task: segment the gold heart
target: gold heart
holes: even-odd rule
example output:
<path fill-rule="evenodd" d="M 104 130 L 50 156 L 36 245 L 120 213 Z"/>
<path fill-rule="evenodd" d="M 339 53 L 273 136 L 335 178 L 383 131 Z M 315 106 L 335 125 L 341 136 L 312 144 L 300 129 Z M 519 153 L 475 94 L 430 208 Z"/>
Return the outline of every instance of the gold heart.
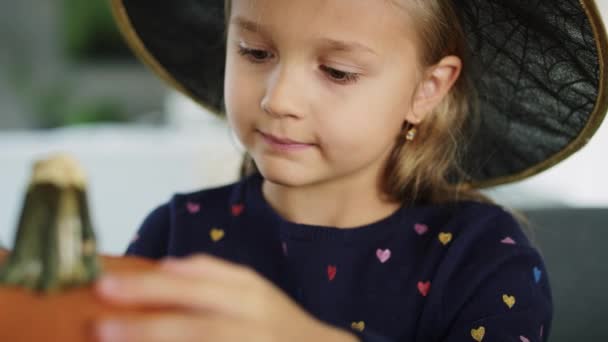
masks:
<path fill-rule="evenodd" d="M 512 308 L 514 305 L 516 301 L 515 297 L 513 296 L 509 296 L 505 294 L 503 294 L 502 298 L 505 304 L 510 308 Z"/>
<path fill-rule="evenodd" d="M 479 327 L 479 328 L 471 330 L 471 335 L 475 341 L 480 342 L 483 340 L 485 333 L 485 328 L 482 326 Z"/>
<path fill-rule="evenodd" d="M 365 322 L 363 321 L 359 321 L 361 322 L 352 322 L 351 324 L 351 328 L 358 331 L 362 332 L 365 328 Z"/>
<path fill-rule="evenodd" d="M 213 241 L 216 242 L 220 240 L 224 237 L 224 230 L 216 228 L 213 228 L 210 232 L 210 236 Z"/>
<path fill-rule="evenodd" d="M 447 245 L 452 239 L 452 233 L 440 233 L 439 235 L 439 239 L 440 241 L 443 245 Z"/>

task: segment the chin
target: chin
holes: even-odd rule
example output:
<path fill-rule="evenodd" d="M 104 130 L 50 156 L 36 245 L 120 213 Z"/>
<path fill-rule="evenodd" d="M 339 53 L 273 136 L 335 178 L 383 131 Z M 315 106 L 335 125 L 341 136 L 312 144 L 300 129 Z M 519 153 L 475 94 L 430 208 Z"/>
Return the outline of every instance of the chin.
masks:
<path fill-rule="evenodd" d="M 271 166 L 269 165 L 258 165 L 258 170 L 265 180 L 278 185 L 286 187 L 301 187 L 316 182 L 317 180 L 314 176 L 305 172 L 301 168 L 295 169 L 297 168 Z"/>

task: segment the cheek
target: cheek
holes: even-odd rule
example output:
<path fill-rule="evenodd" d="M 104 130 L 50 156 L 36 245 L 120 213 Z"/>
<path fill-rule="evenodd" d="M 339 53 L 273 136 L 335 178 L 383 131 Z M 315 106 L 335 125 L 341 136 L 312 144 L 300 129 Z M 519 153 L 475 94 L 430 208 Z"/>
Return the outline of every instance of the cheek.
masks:
<path fill-rule="evenodd" d="M 336 157 L 344 157 L 356 150 L 358 155 L 366 155 L 368 159 L 375 154 L 380 153 L 393 146 L 404 119 L 404 114 L 399 111 L 398 105 L 387 102 L 388 98 L 381 96 L 375 99 L 367 95 L 363 101 L 358 101 L 339 111 L 327 116 L 320 125 L 323 130 L 319 136 L 325 137 L 324 141 Z"/>
<path fill-rule="evenodd" d="M 352 122 L 348 125 L 343 127 L 336 137 L 336 147 L 333 152 L 334 159 L 356 160 L 367 161 L 375 160 L 393 148 L 395 144 L 395 138 L 398 133 L 397 125 L 389 125 L 387 121 L 383 122 L 379 121 L 366 120 L 359 123 Z"/>

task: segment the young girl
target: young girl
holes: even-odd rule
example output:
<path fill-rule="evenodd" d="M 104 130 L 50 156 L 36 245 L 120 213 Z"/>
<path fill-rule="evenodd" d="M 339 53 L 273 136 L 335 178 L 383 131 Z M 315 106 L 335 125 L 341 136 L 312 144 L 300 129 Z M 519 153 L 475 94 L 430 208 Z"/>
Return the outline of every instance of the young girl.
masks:
<path fill-rule="evenodd" d="M 248 155 L 241 180 L 226 186 L 177 195 L 147 216 L 126 254 L 163 260 L 157 272 L 135 277 L 108 276 L 99 282 L 98 291 L 105 300 L 125 305 L 170 306 L 180 312 L 148 318 L 107 320 L 98 325 L 99 338 L 110 341 L 516 341 L 546 341 L 552 323 L 551 291 L 541 255 L 527 239 L 515 217 L 475 189 L 522 179 L 548 168 L 578 149 L 594 133 L 605 111 L 603 66 L 605 39 L 594 3 L 587 1 L 376 0 L 190 0 L 178 1 L 114 0 L 116 18 L 132 47 L 156 72 L 211 111 L 224 113 Z"/>

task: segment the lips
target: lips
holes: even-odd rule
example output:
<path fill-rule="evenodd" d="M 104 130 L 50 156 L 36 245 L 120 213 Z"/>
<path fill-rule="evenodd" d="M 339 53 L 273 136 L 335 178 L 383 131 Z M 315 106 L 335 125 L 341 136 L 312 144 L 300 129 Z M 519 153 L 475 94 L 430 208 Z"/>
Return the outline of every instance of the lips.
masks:
<path fill-rule="evenodd" d="M 298 141 L 283 137 L 279 137 L 274 135 L 265 133 L 260 131 L 258 131 L 264 140 L 268 145 L 274 149 L 282 151 L 286 151 L 303 150 L 315 145 Z"/>
<path fill-rule="evenodd" d="M 281 137 L 277 137 L 277 136 L 259 131 L 260 134 L 270 141 L 277 144 L 286 145 L 313 145 L 311 144 L 310 144 Z"/>

